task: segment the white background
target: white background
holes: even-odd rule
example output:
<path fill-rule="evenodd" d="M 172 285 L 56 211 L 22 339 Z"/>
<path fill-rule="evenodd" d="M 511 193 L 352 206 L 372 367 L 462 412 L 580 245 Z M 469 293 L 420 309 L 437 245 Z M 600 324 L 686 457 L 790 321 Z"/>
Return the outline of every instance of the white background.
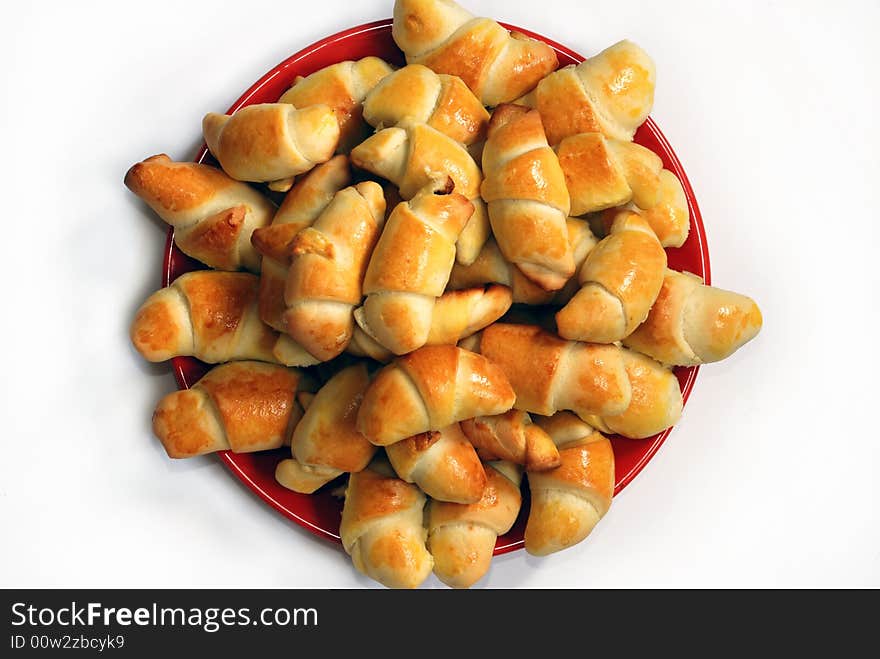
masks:
<path fill-rule="evenodd" d="M 877 120 L 880 7 L 876 1 L 596 2 L 470 0 L 472 11 L 532 29 L 588 55 L 626 36 L 641 44 L 657 62 L 658 82 L 653 116 L 674 147 L 694 186 L 707 228 L 714 283 L 753 295 L 764 311 L 765 326 L 758 338 L 728 360 L 702 369 L 681 421 L 653 461 L 619 497 L 593 534 L 578 547 L 541 560 L 519 552 L 496 558 L 483 587 L 880 587 L 878 316 L 879 133 Z M 15 3 L 5 8 L 0 54 L 2 152 L 0 178 L 5 268 L 0 481 L 0 586 L 195 586 L 374 587 L 355 572 L 344 552 L 282 518 L 237 482 L 214 456 L 172 463 L 149 432 L 150 415 L 157 399 L 175 387 L 168 366 L 144 364 L 128 343 L 127 329 L 137 305 L 159 285 L 164 228 L 121 183 L 129 165 L 159 151 L 187 160 L 200 142 L 200 120 L 207 111 L 222 111 L 264 72 L 292 53 L 325 35 L 356 24 L 390 16 L 392 1 L 319 0 L 314 2 L 157 0 L 153 2 Z"/>

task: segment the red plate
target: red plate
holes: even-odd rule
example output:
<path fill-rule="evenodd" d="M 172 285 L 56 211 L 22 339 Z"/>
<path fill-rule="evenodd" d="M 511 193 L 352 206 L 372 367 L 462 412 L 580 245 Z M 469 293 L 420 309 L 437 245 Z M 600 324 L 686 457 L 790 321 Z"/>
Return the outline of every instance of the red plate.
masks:
<path fill-rule="evenodd" d="M 240 108 L 255 103 L 275 102 L 293 83 L 296 76 L 304 76 L 333 63 L 373 55 L 397 65 L 405 64 L 402 54 L 393 42 L 390 18 L 352 28 L 324 39 L 295 54 L 271 70 L 242 95 L 226 112 L 231 113 Z M 313 495 L 300 495 L 277 485 L 274 476 L 275 466 L 280 459 L 289 455 L 289 448 L 253 454 L 237 454 L 222 452 L 218 454 L 234 475 L 280 513 L 318 535 L 339 542 L 338 531 L 342 504 L 329 493 L 329 486 Z M 651 149 L 661 157 L 666 168 L 674 172 L 682 183 L 688 200 L 691 222 L 689 239 L 681 248 L 667 250 L 669 267 L 701 275 L 707 283 L 711 283 L 708 248 L 699 209 L 687 177 L 672 148 L 651 118 L 635 134 L 635 142 Z M 621 491 L 646 465 L 670 433 L 670 429 L 654 437 L 638 440 L 612 437 L 616 463 L 615 494 Z M 165 253 L 162 285 L 166 286 L 183 273 L 204 267 L 175 248 L 169 229 Z M 210 367 L 193 358 L 176 358 L 171 361 L 179 387 L 187 388 L 206 372 Z M 522 547 L 527 503 L 512 530 L 498 539 L 495 553 L 500 554 Z M 505 25 L 509 29 L 518 31 L 547 43 L 556 50 L 561 66 L 584 61 L 582 56 L 544 37 L 521 28 Z M 693 385 L 699 368 L 692 367 L 675 370 L 686 402 Z M 201 162 L 210 158 L 204 145 L 194 160 Z"/>

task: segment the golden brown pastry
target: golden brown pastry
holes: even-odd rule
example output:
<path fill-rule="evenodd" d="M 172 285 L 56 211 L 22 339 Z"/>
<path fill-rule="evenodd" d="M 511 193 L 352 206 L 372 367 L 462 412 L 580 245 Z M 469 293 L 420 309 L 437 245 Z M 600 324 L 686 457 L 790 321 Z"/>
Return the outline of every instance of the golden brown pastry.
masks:
<path fill-rule="evenodd" d="M 380 344 L 395 354 L 406 354 L 426 344 L 436 299 L 442 295 L 455 259 L 455 241 L 473 211 L 473 205 L 463 196 L 453 192 L 451 178 L 443 182 L 438 180 L 418 193 L 408 202 L 401 202 L 390 215 L 370 258 L 363 284 L 363 292 L 366 296 L 363 306 L 356 310 L 355 318 L 360 328 Z"/>
<path fill-rule="evenodd" d="M 561 412 L 551 417 L 536 420 L 554 440 L 559 449 L 561 465 L 553 470 L 528 473 L 531 502 L 524 538 L 526 551 L 532 555 L 543 556 L 568 548 L 584 540 L 609 509 L 612 501 L 615 478 L 614 454 L 609 440 L 571 413 Z"/>
<path fill-rule="evenodd" d="M 470 145 L 485 138 L 485 130 L 489 120 L 489 113 L 460 78 L 450 75 L 434 73 L 431 69 L 419 64 L 411 64 L 387 76 L 369 92 L 364 102 L 363 116 L 368 123 L 378 129 L 394 126 L 407 119 L 426 124 L 465 145 Z"/>
<path fill-rule="evenodd" d="M 415 484 L 432 499 L 466 504 L 480 501 L 486 482 L 486 474 L 474 448 L 462 432 L 458 423 L 453 423 L 439 430 L 425 432 L 402 440 L 386 447 L 386 454 L 398 476 L 408 482 Z"/>
<path fill-rule="evenodd" d="M 615 218 L 621 211 L 626 210 L 638 213 L 648 224 L 654 232 L 663 247 L 681 247 L 688 238 L 690 226 L 690 215 L 688 203 L 682 184 L 672 171 L 664 169 L 659 173 L 659 185 L 656 203 L 650 206 L 640 207 L 631 202 L 619 208 L 609 208 L 591 218 L 591 223 L 603 237 L 609 232 Z"/>
<path fill-rule="evenodd" d="M 337 192 L 350 184 L 351 180 L 349 163 L 345 156 L 339 155 L 316 167 L 298 181 L 285 197 L 269 226 L 257 229 L 253 233 L 251 240 L 254 246 L 263 256 L 260 280 L 259 309 L 262 321 L 282 332 L 286 333 L 284 291 L 292 256 L 293 240 L 300 231 L 312 225 L 331 201 Z"/>
<path fill-rule="evenodd" d="M 358 472 L 367 466 L 377 450 L 355 427 L 357 411 L 369 382 L 369 377 L 365 363 L 361 362 L 340 370 L 321 387 L 305 408 L 305 413 L 293 432 L 291 443 L 292 457 L 281 461 L 276 467 L 275 478 L 281 485 L 296 492 L 310 494 L 343 473 Z"/>
<path fill-rule="evenodd" d="M 351 160 L 354 165 L 388 180 L 398 186 L 402 199 L 411 199 L 423 188 L 451 178 L 453 182 L 453 191 L 466 197 L 474 206 L 473 213 L 458 238 L 456 245 L 456 259 L 463 263 L 471 263 L 488 237 L 490 230 L 485 202 L 480 198 L 480 186 L 482 179 L 480 168 L 462 144 L 429 125 L 406 119 L 394 127 L 380 130 L 351 151 Z"/>
<path fill-rule="evenodd" d="M 452 588 L 468 588 L 481 579 L 488 571 L 498 537 L 508 532 L 513 525 L 520 511 L 522 500 L 520 491 L 521 473 L 516 465 L 503 462 L 490 462 L 485 465 L 487 481 L 480 500 L 472 504 L 459 504 L 430 500 L 428 516 L 428 547 L 434 559 L 434 574 L 443 582 Z"/>
<path fill-rule="evenodd" d="M 494 106 L 517 98 L 531 89 L 546 75 L 557 67 L 558 61 L 554 50 L 547 45 L 518 33 L 511 33 L 492 19 L 475 17 L 452 0 L 396 0 L 393 15 L 392 36 L 404 53 L 409 64 L 420 63 L 437 72 L 459 76 L 480 100 L 483 105 Z"/>
<path fill-rule="evenodd" d="M 636 213 L 624 211 L 615 218 L 610 234 L 596 245 L 590 252 L 579 271 L 578 278 L 581 288 L 567 304 L 556 315 L 559 336 L 567 339 L 603 343 L 611 343 L 626 338 L 646 318 L 659 293 L 667 263 L 666 253 L 648 224 Z"/>
<path fill-rule="evenodd" d="M 530 416 L 525 411 L 513 409 L 501 415 L 477 417 L 460 422 L 461 428 L 468 439 L 474 446 L 482 460 L 504 460 L 523 466 L 528 471 L 540 471 L 559 466 L 559 453 L 551 438 L 538 426 L 533 423 Z"/>
<path fill-rule="evenodd" d="M 581 133 L 564 138 L 556 148 L 557 154 L 571 199 L 571 215 L 578 216 L 622 205 L 632 201 L 641 208 L 650 208 L 658 202 L 660 191 L 660 174 L 663 168 L 662 159 L 650 150 L 635 143 L 607 138 L 600 133 Z"/>
<path fill-rule="evenodd" d="M 429 430 L 438 430 L 458 421 L 478 416 L 500 414 L 511 408 L 515 399 L 515 394 L 502 370 L 482 356 L 453 346 L 426 346 L 396 360 L 378 373 L 369 387 L 359 410 L 357 424 L 359 430 L 374 444 L 387 445 Z"/>
<path fill-rule="evenodd" d="M 159 402 L 153 415 L 153 431 L 162 443 L 169 457 L 185 458 L 228 449 L 237 453 L 268 450 L 280 447 L 302 416 L 302 410 L 295 397 L 298 388 L 311 386 L 311 382 L 298 370 L 260 362 L 240 361 L 220 365 L 210 371 L 190 388 L 168 394 Z"/>
<path fill-rule="evenodd" d="M 622 413 L 614 415 L 583 416 L 584 420 L 605 433 L 615 433 L 624 437 L 638 439 L 650 437 L 674 425 L 680 418 L 683 406 L 683 399 L 678 379 L 672 371 L 649 357 L 625 348 L 621 352 L 632 392 L 631 403 Z"/>
<path fill-rule="evenodd" d="M 589 132 L 600 132 L 611 138 L 628 141 L 632 140 L 636 129 L 645 121 L 653 106 L 656 75 L 654 63 L 645 51 L 631 41 L 622 40 L 579 64 L 567 66 L 551 73 L 541 80 L 533 91 L 516 102 L 540 111 L 550 145 L 556 145 L 567 136 Z"/>
<path fill-rule="evenodd" d="M 498 285 L 489 285 L 460 290 L 447 291 L 437 299 L 434 306 L 426 345 L 454 345 L 494 322 L 507 312 L 512 302 L 511 290 L 506 287 Z M 395 355 L 364 332 L 360 327 L 356 326 L 347 351 L 355 356 L 365 356 L 384 363 L 391 361 Z"/>
<path fill-rule="evenodd" d="M 425 545 L 427 532 L 423 524 L 423 511 L 426 499 L 418 487 L 396 477 L 386 460 L 377 457 L 367 468 L 350 476 L 346 490 L 340 528 L 340 538 L 346 552 L 350 555 L 356 570 L 390 588 L 416 588 L 429 576 L 433 568 L 433 560 Z"/>
<path fill-rule="evenodd" d="M 657 202 L 653 205 L 639 208 L 639 213 L 651 227 L 663 247 L 681 247 L 688 238 L 690 225 L 690 217 L 688 203 L 681 183 L 674 173 L 664 168 L 660 174 L 660 185 Z"/>
<path fill-rule="evenodd" d="M 396 356 L 368 335 L 355 323 L 353 334 L 346 351 L 350 354 L 359 357 L 368 357 L 382 363 L 388 363 Z"/>
<path fill-rule="evenodd" d="M 489 285 L 459 290 L 447 291 L 437 299 L 434 308 L 426 345 L 452 345 L 492 324 L 508 311 L 512 303 L 512 295 L 509 288 L 499 285 Z"/>
<path fill-rule="evenodd" d="M 354 61 L 350 60 L 336 63 L 318 70 L 305 77 L 297 76 L 292 86 L 279 99 L 278 103 L 288 103 L 299 109 L 320 104 L 328 105 L 335 114 L 340 130 L 340 135 L 337 150 L 342 153 L 346 153 L 368 135 L 369 128 L 362 119 L 363 103 L 367 95 L 379 82 L 394 70 L 390 65 L 378 57 L 370 56 Z"/>
<path fill-rule="evenodd" d="M 757 335 L 762 326 L 762 314 L 754 300 L 743 295 L 704 284 L 701 278 L 690 273 L 667 270 L 660 293 L 647 318 L 623 343 L 627 346 L 669 365 L 696 365 L 725 359 Z"/>
<path fill-rule="evenodd" d="M 491 282 L 499 283 L 511 289 L 513 303 L 519 303 L 537 305 L 550 303 L 554 296 L 554 292 L 545 290 L 526 277 L 521 270 L 504 258 L 494 238 L 489 238 L 480 251 L 476 259 L 470 265 L 454 264 L 447 287 L 451 290 L 458 290 Z"/>
<path fill-rule="evenodd" d="M 148 361 L 157 362 L 180 356 L 193 356 L 207 363 L 217 363 L 236 360 L 253 360 L 276 362 L 272 350 L 278 335 L 260 320 L 257 307 L 258 277 L 252 274 L 204 270 L 184 273 L 170 285 L 150 295 L 137 312 L 130 329 L 130 338 L 137 351 Z"/>
<path fill-rule="evenodd" d="M 206 165 L 190 162 L 174 162 L 166 155 L 160 153 L 130 167 L 126 174 L 124 184 L 151 207 L 163 221 L 174 227 L 174 243 L 186 254 L 215 269 L 226 270 L 246 269 L 255 272 L 260 272 L 260 257 L 251 244 L 251 234 L 257 228 L 267 225 L 275 214 L 275 206 L 258 192 L 246 184 L 234 180 L 218 169 Z"/>
<path fill-rule="evenodd" d="M 466 266 L 456 263 L 452 270 L 447 288 L 451 291 L 493 282 L 510 287 L 513 303 L 533 305 L 554 304 L 563 305 L 580 289 L 575 277 L 570 278 L 563 288 L 554 292 L 545 290 L 530 280 L 515 266 L 504 258 L 494 239 L 490 237 L 472 264 Z M 569 217 L 566 221 L 568 235 L 576 270 L 580 267 L 587 255 L 598 242 L 587 220 Z"/>
<path fill-rule="evenodd" d="M 382 188 L 375 182 L 368 181 L 344 189 L 337 193 L 312 226 L 299 232 L 292 242 L 292 259 L 285 290 L 286 313 L 284 317 L 290 339 L 286 342 L 302 349 L 303 361 L 290 360 L 290 351 L 284 352 L 283 336 L 274 354 L 287 365 L 308 365 L 307 355 L 318 361 L 325 361 L 339 355 L 349 343 L 354 327 L 353 310 L 362 300 L 362 285 L 369 258 L 384 223 L 385 202 Z"/>
<path fill-rule="evenodd" d="M 504 373 L 516 393 L 515 409 L 548 416 L 560 410 L 570 410 L 582 417 L 593 414 L 608 415 L 621 413 L 630 405 L 631 387 L 625 368 L 621 349 L 616 346 L 565 341 L 537 326 L 496 323 L 483 330 L 480 342 L 480 353 Z"/>
<path fill-rule="evenodd" d="M 567 221 L 568 234 L 577 274 L 587 257 L 599 242 L 599 238 L 592 232 L 589 221 L 570 217 Z M 581 289 L 577 277 L 573 276 L 568 280 L 563 288 L 555 292 L 549 303 L 558 306 L 564 306 Z"/>
<path fill-rule="evenodd" d="M 340 132 L 336 116 L 331 108 L 325 104 L 313 105 L 299 109 L 287 103 L 266 103 L 243 107 L 231 115 L 208 113 L 203 120 L 203 133 L 209 150 L 229 176 L 240 181 L 261 182 L 272 182 L 296 176 L 331 158 L 338 144 Z"/>
<path fill-rule="evenodd" d="M 485 179 L 481 186 L 482 197 L 487 203 L 492 230 L 502 254 L 531 280 L 547 291 L 560 290 L 575 271 L 571 246 L 568 240 L 566 221 L 570 208 L 570 201 L 563 174 L 556 155 L 546 142 L 539 113 L 509 104 L 498 107 L 492 115 L 482 157 Z"/>
<path fill-rule="evenodd" d="M 403 355 L 427 344 L 436 303 L 446 286 L 455 256 L 455 241 L 471 214 L 473 207 L 461 194 L 449 193 L 451 182 L 447 179 L 448 186 L 428 186 L 407 202 L 401 202 L 390 215 L 372 255 L 364 282 L 364 305 L 355 311 L 355 318 L 360 328 L 380 344 L 395 354 Z"/>

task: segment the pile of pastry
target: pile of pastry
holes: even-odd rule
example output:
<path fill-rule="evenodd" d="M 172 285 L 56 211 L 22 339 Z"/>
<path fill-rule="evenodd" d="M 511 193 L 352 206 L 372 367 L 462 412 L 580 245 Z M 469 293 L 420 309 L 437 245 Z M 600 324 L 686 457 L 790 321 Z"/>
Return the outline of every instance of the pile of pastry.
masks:
<path fill-rule="evenodd" d="M 665 248 L 683 245 L 691 223 L 682 186 L 655 153 L 631 141 L 652 107 L 656 69 L 646 53 L 628 40 L 617 43 L 576 66 L 560 67 L 553 49 L 470 13 L 450 0 L 397 0 L 392 33 L 408 64 L 398 69 L 375 57 L 341 62 L 299 78 L 280 100 L 204 117 L 204 138 L 218 167 L 154 156 L 132 166 L 124 183 L 172 227 L 176 247 L 208 267 L 185 274 L 147 298 L 134 319 L 130 336 L 139 353 L 152 362 L 188 355 L 216 366 L 191 388 L 166 395 L 155 409 L 153 427 L 170 457 L 183 458 L 218 451 L 264 451 L 290 445 L 290 456 L 277 464 L 277 482 L 301 494 L 325 488 L 345 491 L 339 535 L 356 568 L 389 587 L 417 587 L 432 571 L 450 587 L 470 587 L 487 572 L 498 536 L 508 532 L 522 507 L 525 480 L 530 500 L 524 543 L 529 554 L 545 555 L 581 542 L 610 508 L 615 482 L 613 449 L 606 435 L 648 438 L 678 421 L 683 399 L 673 367 L 719 361 L 757 335 L 761 313 L 751 298 L 704 284 L 698 276 L 668 269 Z"/>

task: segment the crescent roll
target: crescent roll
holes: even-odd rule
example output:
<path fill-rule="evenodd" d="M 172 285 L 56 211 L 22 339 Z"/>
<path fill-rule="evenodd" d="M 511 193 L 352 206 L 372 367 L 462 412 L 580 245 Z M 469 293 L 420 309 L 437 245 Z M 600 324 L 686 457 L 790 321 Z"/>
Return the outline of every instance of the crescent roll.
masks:
<path fill-rule="evenodd" d="M 473 204 L 473 213 L 456 241 L 456 259 L 463 263 L 471 263 L 488 237 L 490 230 L 485 202 L 480 198 L 480 186 L 482 179 L 480 168 L 462 144 L 429 125 L 406 119 L 395 126 L 378 131 L 351 151 L 351 160 L 354 165 L 383 178 L 398 186 L 400 195 L 404 200 L 412 199 L 421 189 L 452 178 L 453 191 L 466 197 Z"/>
<path fill-rule="evenodd" d="M 470 145 L 485 138 L 485 130 L 489 120 L 489 113 L 462 80 L 457 76 L 438 74 L 421 64 L 411 64 L 388 75 L 371 90 L 364 101 L 363 112 L 364 119 L 371 125 L 379 129 L 396 125 L 407 120 L 426 124 L 465 145 Z"/>
<path fill-rule="evenodd" d="M 367 468 L 350 476 L 346 490 L 339 532 L 344 549 L 351 556 L 355 569 L 389 588 L 416 588 L 429 576 L 433 568 L 433 559 L 425 545 L 427 532 L 423 524 L 423 514 L 426 498 L 419 488 L 396 477 L 387 461 L 377 457 Z"/>
<path fill-rule="evenodd" d="M 203 133 L 209 150 L 229 176 L 240 181 L 270 182 L 287 179 L 310 170 L 316 165 L 331 158 L 339 141 L 340 131 L 336 116 L 331 108 L 325 104 L 313 105 L 299 109 L 287 103 L 266 103 L 243 107 L 231 115 L 208 113 L 203 120 Z"/>
<path fill-rule="evenodd" d="M 607 237 L 602 240 L 591 250 L 579 271 L 578 278 L 581 288 L 556 315 L 559 336 L 567 339 L 611 344 L 628 336 L 645 320 L 660 291 L 667 263 L 666 253 L 648 224 L 638 214 L 624 211 L 617 216 Z"/>
<path fill-rule="evenodd" d="M 662 160 L 652 151 L 635 143 L 607 138 L 600 133 L 581 133 L 563 139 L 556 148 L 557 154 L 571 199 L 571 215 L 578 216 L 622 205 L 632 201 L 641 208 L 649 208 L 658 203 L 660 192 L 660 174 L 663 169 Z"/>
<path fill-rule="evenodd" d="M 543 556 L 571 547 L 585 539 L 609 509 L 612 502 L 615 479 L 614 453 L 610 441 L 576 416 L 567 412 L 560 412 L 552 417 L 539 419 L 537 423 L 551 436 L 559 449 L 561 464 L 552 470 L 528 473 L 531 502 L 524 537 L 525 549 L 530 555 Z"/>
<path fill-rule="evenodd" d="M 281 461 L 276 467 L 275 478 L 281 485 L 296 492 L 310 494 L 343 473 L 359 472 L 369 464 L 377 449 L 355 427 L 357 411 L 369 382 L 369 377 L 365 363 L 359 363 L 341 370 L 323 385 L 309 403 L 302 418 L 295 428 L 291 440 L 292 457 Z"/>
<path fill-rule="evenodd" d="M 515 409 L 547 416 L 561 410 L 571 410 L 583 418 L 589 415 L 611 415 L 621 413 L 629 407 L 632 392 L 621 349 L 617 346 L 566 341 L 536 326 L 496 323 L 483 330 L 480 342 L 480 353 L 503 372 L 516 394 Z"/>
<path fill-rule="evenodd" d="M 650 437 L 674 425 L 680 418 L 683 406 L 683 398 L 678 379 L 671 370 L 647 356 L 625 348 L 621 352 L 632 393 L 630 405 L 620 414 L 584 416 L 584 420 L 605 433 L 615 433 L 627 438 L 640 439 Z"/>
<path fill-rule="evenodd" d="M 510 289 L 513 303 L 536 305 L 552 304 L 563 305 L 580 289 L 576 278 L 570 278 L 563 288 L 557 291 L 547 291 L 530 280 L 515 266 L 504 258 L 494 239 L 490 237 L 472 264 L 466 266 L 458 263 L 453 266 L 448 285 L 449 290 L 457 290 L 492 282 L 504 285 Z M 569 217 L 566 221 L 567 230 L 576 271 L 582 265 L 587 255 L 599 241 L 591 230 L 588 220 Z"/>
<path fill-rule="evenodd" d="M 652 205 L 641 207 L 632 202 L 620 207 L 607 209 L 590 219 L 593 225 L 603 236 L 607 235 L 614 220 L 620 212 L 625 210 L 638 213 L 649 225 L 663 247 L 681 247 L 688 239 L 690 227 L 690 212 L 687 198 L 681 183 L 675 174 L 671 170 L 661 169 L 659 176 L 659 185 L 656 203 Z"/>
<path fill-rule="evenodd" d="M 312 226 L 299 232 L 292 242 L 292 259 L 285 289 L 286 312 L 284 318 L 290 338 L 288 343 L 303 350 L 287 350 L 281 340 L 276 348 L 276 356 L 287 365 L 305 365 L 313 363 L 308 356 L 318 361 L 326 361 L 341 354 L 350 341 L 354 326 L 353 309 L 361 303 L 363 280 L 369 258 L 385 220 L 385 199 L 381 188 L 376 182 L 368 181 L 344 189 L 337 193 Z M 294 360 L 282 350 L 296 355 L 302 359 Z"/>
<path fill-rule="evenodd" d="M 500 414 L 514 406 L 515 394 L 502 370 L 484 357 L 455 346 L 426 346 L 396 360 L 379 371 L 368 388 L 358 413 L 357 428 L 374 444 L 385 446 L 423 432 L 444 428 L 452 423 L 477 416 Z"/>
<path fill-rule="evenodd" d="M 435 500 L 462 503 L 474 503 L 480 500 L 486 483 L 486 473 L 474 448 L 462 432 L 457 422 L 441 429 L 418 434 L 387 446 L 386 454 L 398 476 L 408 482 L 418 485 L 425 494 Z"/>
<path fill-rule="evenodd" d="M 278 334 L 259 319 L 257 300 L 259 278 L 253 274 L 203 270 L 184 273 L 170 285 L 150 295 L 137 312 L 130 329 L 130 338 L 137 351 L 147 360 L 153 362 L 164 361 L 177 356 L 193 356 L 209 364 L 238 360 L 276 361 L 272 352 Z"/>
<path fill-rule="evenodd" d="M 537 83 L 536 88 L 516 102 L 536 109 L 540 112 L 550 145 L 556 145 L 567 136 L 581 133 L 600 132 L 609 137 L 631 142 L 637 128 L 645 121 L 653 106 L 656 77 L 655 65 L 647 53 L 632 41 L 624 40 L 616 43 L 578 65 L 569 65 L 551 73 Z"/>
<path fill-rule="evenodd" d="M 503 460 L 524 466 L 527 471 L 540 471 L 559 466 L 559 453 L 551 438 L 538 426 L 533 423 L 530 416 L 523 411 L 514 409 L 500 415 L 475 417 L 461 422 L 461 428 L 468 440 L 474 445 L 481 459 L 488 460 Z"/>
<path fill-rule="evenodd" d="M 256 229 L 251 236 L 251 242 L 263 256 L 260 278 L 259 308 L 262 321 L 281 332 L 286 332 L 284 291 L 292 256 L 294 238 L 299 232 L 313 224 L 338 192 L 350 184 L 351 178 L 349 163 L 345 156 L 339 155 L 316 167 L 298 181 L 284 198 L 269 226 Z"/>
<path fill-rule="evenodd" d="M 487 481 L 480 500 L 471 504 L 460 504 L 431 500 L 428 509 L 428 547 L 434 559 L 434 574 L 444 583 L 453 588 L 468 588 L 481 579 L 488 571 L 498 537 L 508 532 L 513 525 L 520 511 L 522 500 L 520 489 L 521 473 L 516 465 L 498 461 L 485 464 Z"/>
<path fill-rule="evenodd" d="M 627 346 L 669 365 L 695 365 L 719 361 L 729 356 L 758 334 L 762 326 L 762 314 L 754 300 L 743 295 L 704 284 L 701 278 L 690 273 L 667 270 L 658 296 L 646 320 L 623 342 Z"/>
<path fill-rule="evenodd" d="M 672 171 L 663 168 L 659 174 L 660 182 L 656 204 L 641 207 L 637 210 L 650 226 L 664 247 L 681 247 L 689 237 L 690 219 L 688 202 L 682 184 Z"/>
<path fill-rule="evenodd" d="M 453 345 L 483 329 L 497 320 L 508 311 L 512 303 L 511 291 L 507 287 L 499 285 L 489 285 L 460 290 L 449 290 L 437 299 L 433 307 L 426 345 Z M 359 356 L 365 356 L 384 363 L 392 361 L 394 354 L 363 331 L 360 326 L 356 326 L 351 342 L 346 350 L 350 353 Z M 355 315 L 357 320 L 359 310 L 355 310 Z"/>
<path fill-rule="evenodd" d="M 545 290 L 552 291 L 562 288 L 575 271 L 572 251 L 568 238 L 566 220 L 570 210 L 570 200 L 563 173 L 556 155 L 547 143 L 539 114 L 521 107 L 507 104 L 496 109 L 491 119 L 482 158 L 485 179 L 481 186 L 481 193 L 488 206 L 490 224 L 499 248 L 507 260 L 519 267 L 523 274 Z"/>
<path fill-rule="evenodd" d="M 235 180 L 216 168 L 192 162 L 174 162 L 166 154 L 159 154 L 133 165 L 125 175 L 125 185 L 152 208 L 164 222 L 174 227 L 174 242 L 181 251 L 215 269 L 260 271 L 260 256 L 251 244 L 251 234 L 255 229 L 268 225 L 275 212 L 275 206 L 258 192 L 246 184 Z"/>
<path fill-rule="evenodd" d="M 452 0 L 397 0 L 394 5 L 392 34 L 396 43 L 404 53 L 409 64 L 420 63 L 439 73 L 455 75 L 462 79 L 480 100 L 483 105 L 494 106 L 517 98 L 531 89 L 546 75 L 557 67 L 558 61 L 554 50 L 548 45 L 517 33 L 510 33 L 495 21 L 488 18 L 477 18 Z"/>
<path fill-rule="evenodd" d="M 316 71 L 307 76 L 297 76 L 292 86 L 279 99 L 278 103 L 287 103 L 299 108 L 322 104 L 329 106 L 335 115 L 339 128 L 339 141 L 337 147 L 338 152 L 346 153 L 367 136 L 369 128 L 362 119 L 363 103 L 367 95 L 379 82 L 394 70 L 390 65 L 378 57 L 370 56 L 355 61 L 349 60 L 330 65 Z"/>
<path fill-rule="evenodd" d="M 189 389 L 173 392 L 161 399 L 154 412 L 152 423 L 154 433 L 160 440 L 170 458 L 185 458 L 223 450 L 230 450 L 236 453 L 270 450 L 281 447 L 302 416 L 302 409 L 296 399 L 296 393 L 300 388 L 311 386 L 310 381 L 298 370 L 260 362 L 240 361 L 220 365 L 212 369 Z"/>
<path fill-rule="evenodd" d="M 368 335 L 395 354 L 406 354 L 426 344 L 436 301 L 443 293 L 455 259 L 455 241 L 472 213 L 473 206 L 464 196 L 451 192 L 451 180 L 447 178 L 446 185 L 432 185 L 425 188 L 407 202 L 401 202 L 389 216 L 370 259 L 363 284 L 364 304 L 354 313 L 358 324 Z"/>

